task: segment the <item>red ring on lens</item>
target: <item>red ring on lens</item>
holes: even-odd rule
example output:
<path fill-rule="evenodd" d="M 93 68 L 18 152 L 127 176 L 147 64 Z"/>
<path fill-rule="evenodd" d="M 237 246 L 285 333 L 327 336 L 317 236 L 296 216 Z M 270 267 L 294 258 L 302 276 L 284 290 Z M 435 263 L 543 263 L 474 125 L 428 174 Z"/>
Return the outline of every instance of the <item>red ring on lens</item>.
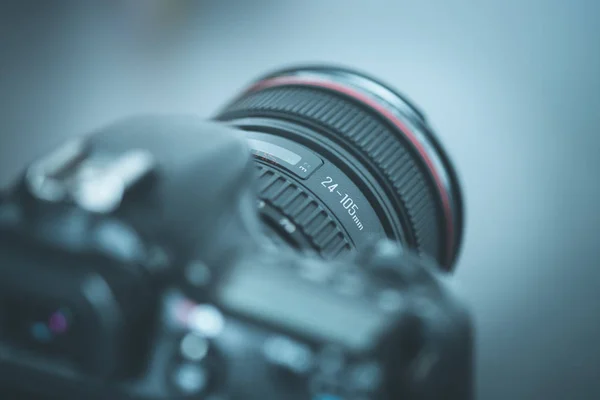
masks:
<path fill-rule="evenodd" d="M 442 202 L 442 206 L 446 223 L 447 234 L 446 247 L 446 257 L 448 264 L 453 260 L 454 234 L 454 225 L 453 216 L 448 191 L 446 188 L 426 150 L 413 132 L 393 113 L 384 106 L 354 88 L 334 82 L 310 77 L 292 76 L 280 76 L 259 81 L 248 89 L 247 93 L 267 88 L 292 85 L 299 86 L 305 86 L 323 88 L 342 94 L 351 98 L 376 111 L 390 123 L 394 126 L 409 140 L 427 166 L 431 175 L 433 178 Z"/>

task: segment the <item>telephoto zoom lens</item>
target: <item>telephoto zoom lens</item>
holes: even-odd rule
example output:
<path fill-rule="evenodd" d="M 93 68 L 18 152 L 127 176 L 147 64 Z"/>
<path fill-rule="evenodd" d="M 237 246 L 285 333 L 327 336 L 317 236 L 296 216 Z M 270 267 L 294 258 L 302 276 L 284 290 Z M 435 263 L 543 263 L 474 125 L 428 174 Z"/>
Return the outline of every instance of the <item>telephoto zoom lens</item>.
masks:
<path fill-rule="evenodd" d="M 304 67 L 279 71 L 258 80 L 222 110 L 215 119 L 244 130 L 257 164 L 259 207 L 269 237 L 275 241 L 318 253 L 327 259 L 341 257 L 384 237 L 398 241 L 421 254 L 435 258 L 443 269 L 451 271 L 460 247 L 463 223 L 463 206 L 456 173 L 422 113 L 403 96 L 386 85 L 364 74 L 337 67 Z"/>

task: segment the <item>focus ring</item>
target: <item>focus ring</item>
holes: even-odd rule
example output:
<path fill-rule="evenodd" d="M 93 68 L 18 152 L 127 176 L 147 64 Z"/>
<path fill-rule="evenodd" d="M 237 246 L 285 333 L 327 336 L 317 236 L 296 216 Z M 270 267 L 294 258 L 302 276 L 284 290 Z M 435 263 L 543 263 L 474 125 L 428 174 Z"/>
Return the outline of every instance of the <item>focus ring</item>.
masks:
<path fill-rule="evenodd" d="M 297 122 L 315 124 L 334 134 L 332 138 L 360 157 L 369 161 L 392 188 L 394 196 L 400 204 L 410 229 L 414 247 L 421 252 L 440 258 L 444 251 L 441 235 L 444 230 L 440 207 L 436 201 L 435 190 L 425 169 L 411 151 L 409 145 L 379 116 L 342 95 L 324 89 L 298 86 L 278 86 L 250 92 L 227 107 L 218 118 L 222 120 L 227 120 L 242 116 L 273 116 Z"/>
<path fill-rule="evenodd" d="M 259 198 L 277 209 L 307 237 L 315 249 L 326 258 L 333 258 L 350 252 L 352 247 L 348 238 L 342 229 L 326 208 L 314 195 L 274 168 L 263 164 L 257 164 L 258 172 L 258 190 Z"/>

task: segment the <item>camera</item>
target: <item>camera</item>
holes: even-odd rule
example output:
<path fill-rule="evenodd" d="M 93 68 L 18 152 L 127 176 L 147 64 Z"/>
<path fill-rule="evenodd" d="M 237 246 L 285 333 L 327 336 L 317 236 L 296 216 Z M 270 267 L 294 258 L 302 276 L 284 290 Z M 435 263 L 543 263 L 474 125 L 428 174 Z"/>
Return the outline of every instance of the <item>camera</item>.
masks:
<path fill-rule="evenodd" d="M 304 67 L 279 71 L 257 81 L 208 122 L 192 116 L 140 116 L 128 118 L 68 142 L 31 164 L 0 199 L 0 391 L 6 399 L 214 400 L 295 399 L 331 400 L 346 399 L 472 399 L 472 331 L 468 312 L 444 282 L 446 273 L 452 269 L 460 246 L 462 227 L 462 202 L 456 175 L 421 112 L 401 95 L 369 76 L 340 68 Z"/>

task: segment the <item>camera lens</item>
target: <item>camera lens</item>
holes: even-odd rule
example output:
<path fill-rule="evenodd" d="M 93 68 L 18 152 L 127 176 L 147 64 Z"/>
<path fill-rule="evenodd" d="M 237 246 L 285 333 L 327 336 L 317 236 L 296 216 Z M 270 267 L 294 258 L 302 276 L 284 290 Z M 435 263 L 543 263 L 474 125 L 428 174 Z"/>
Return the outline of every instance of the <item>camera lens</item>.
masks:
<path fill-rule="evenodd" d="M 369 244 L 375 239 L 388 237 L 436 259 L 444 269 L 451 270 L 460 247 L 463 221 L 462 200 L 456 175 L 450 162 L 421 112 L 401 95 L 384 84 L 364 74 L 340 68 L 324 67 L 307 67 L 279 71 L 258 80 L 220 112 L 216 118 L 246 131 L 249 145 L 256 159 L 258 174 L 259 209 L 271 235 L 276 235 L 295 247 L 314 250 L 326 258 L 335 258 Z"/>

